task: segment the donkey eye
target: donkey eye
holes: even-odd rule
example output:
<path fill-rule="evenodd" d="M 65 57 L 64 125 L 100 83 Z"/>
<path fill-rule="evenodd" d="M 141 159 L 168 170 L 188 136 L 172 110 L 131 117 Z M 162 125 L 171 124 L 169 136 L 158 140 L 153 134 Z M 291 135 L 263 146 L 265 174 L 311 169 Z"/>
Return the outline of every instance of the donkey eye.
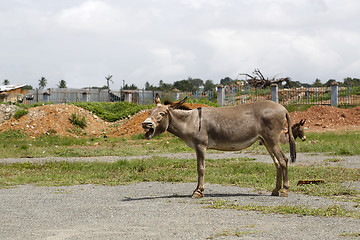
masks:
<path fill-rule="evenodd" d="M 164 116 L 165 114 L 165 112 L 160 112 L 159 114 L 160 116 Z"/>

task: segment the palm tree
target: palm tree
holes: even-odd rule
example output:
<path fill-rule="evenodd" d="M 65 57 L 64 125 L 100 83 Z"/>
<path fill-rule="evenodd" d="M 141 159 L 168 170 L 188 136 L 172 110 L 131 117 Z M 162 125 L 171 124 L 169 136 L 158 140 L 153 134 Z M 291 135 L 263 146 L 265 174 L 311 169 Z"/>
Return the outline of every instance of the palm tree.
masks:
<path fill-rule="evenodd" d="M 3 81 L 3 85 L 9 85 L 10 83 L 8 79 L 6 79 Z"/>
<path fill-rule="evenodd" d="M 107 75 L 109 76 L 105 77 L 107 81 L 107 88 L 110 89 L 109 86 L 109 82 L 112 82 L 114 85 L 114 82 L 110 79 L 114 76 L 110 75 Z"/>
<path fill-rule="evenodd" d="M 61 88 L 67 88 L 66 83 L 66 81 L 65 80 L 61 80 L 59 83 L 58 87 Z"/>
<path fill-rule="evenodd" d="M 41 79 L 39 81 L 39 89 L 44 89 L 46 87 L 47 83 L 47 79 L 45 77 L 41 77 Z"/>

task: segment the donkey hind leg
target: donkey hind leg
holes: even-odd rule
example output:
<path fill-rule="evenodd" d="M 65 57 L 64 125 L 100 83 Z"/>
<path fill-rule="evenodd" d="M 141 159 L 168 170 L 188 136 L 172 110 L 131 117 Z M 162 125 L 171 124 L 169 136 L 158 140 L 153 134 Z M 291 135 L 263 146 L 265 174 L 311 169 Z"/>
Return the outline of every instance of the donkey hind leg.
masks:
<path fill-rule="evenodd" d="M 269 144 L 265 144 L 266 147 L 268 151 L 274 162 L 276 169 L 277 173 L 276 182 L 276 186 L 271 195 L 274 196 L 279 196 L 286 197 L 288 196 L 287 191 L 289 189 L 289 185 L 287 168 L 287 164 L 288 160 L 287 159 L 281 150 L 280 146 L 276 143 L 275 146 L 269 146 Z M 284 183 L 283 185 L 284 189 L 280 195 L 279 192 L 282 186 L 282 182 Z"/>
<path fill-rule="evenodd" d="M 279 145 L 275 145 L 274 150 L 274 154 L 275 156 L 278 160 L 280 165 L 283 184 L 283 189 L 280 195 L 280 196 L 284 197 L 288 197 L 288 193 L 287 192 L 290 187 L 288 177 L 288 160 L 286 156 L 283 153 Z M 281 182 L 281 178 L 279 181 Z"/>
<path fill-rule="evenodd" d="M 197 162 L 198 181 L 198 183 L 197 187 L 194 191 L 192 197 L 193 199 L 200 198 L 204 196 L 203 192 L 205 188 L 204 189 L 204 184 L 205 166 L 205 156 L 206 148 L 204 147 L 198 147 L 196 148 Z"/>

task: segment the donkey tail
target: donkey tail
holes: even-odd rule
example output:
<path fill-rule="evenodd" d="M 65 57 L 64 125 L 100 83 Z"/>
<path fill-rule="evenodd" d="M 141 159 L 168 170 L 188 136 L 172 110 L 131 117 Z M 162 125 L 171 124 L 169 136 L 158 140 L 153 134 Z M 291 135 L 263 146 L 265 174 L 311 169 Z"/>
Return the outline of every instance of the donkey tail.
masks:
<path fill-rule="evenodd" d="M 296 145 L 294 137 L 292 132 L 291 127 L 290 117 L 288 112 L 286 112 L 286 118 L 288 127 L 289 141 L 290 151 L 291 161 L 292 163 L 296 161 Z"/>

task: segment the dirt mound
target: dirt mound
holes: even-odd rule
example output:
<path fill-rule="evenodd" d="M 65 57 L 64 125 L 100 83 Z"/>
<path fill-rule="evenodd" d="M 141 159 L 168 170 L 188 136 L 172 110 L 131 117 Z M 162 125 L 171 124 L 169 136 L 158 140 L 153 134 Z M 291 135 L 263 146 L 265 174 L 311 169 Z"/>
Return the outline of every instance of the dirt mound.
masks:
<path fill-rule="evenodd" d="M 148 117 L 148 110 L 141 111 L 129 119 L 119 121 L 112 123 L 104 121 L 92 113 L 82 108 L 73 105 L 59 104 L 57 105 L 48 105 L 30 108 L 28 114 L 17 120 L 13 118 L 0 124 L 0 132 L 11 129 L 20 129 L 25 131 L 31 136 L 38 136 L 44 134 L 56 134 L 62 136 L 80 136 L 84 135 L 97 137 L 106 135 L 110 137 L 130 136 L 135 134 L 139 134 L 144 132 L 140 124 Z M 350 109 L 341 109 L 328 106 L 317 105 L 310 108 L 306 111 L 302 112 L 294 112 L 290 113 L 292 122 L 298 122 L 302 119 L 306 119 L 305 127 L 310 131 L 347 130 L 360 130 L 360 106 Z M 73 113 L 81 118 L 84 116 L 88 125 L 83 129 L 76 127 L 71 123 L 70 118 Z M 185 105 L 193 109 L 199 107 L 206 107 L 206 105 L 198 104 L 192 104 L 186 103 Z"/>
<path fill-rule="evenodd" d="M 301 112 L 299 111 L 290 113 L 291 118 L 293 122 L 298 122 L 302 119 L 306 119 L 305 127 L 307 127 L 308 131 L 317 131 L 340 130 L 360 130 L 360 106 L 350 109 L 342 109 L 324 105 L 318 105 L 310 107 L 307 111 Z"/>
<path fill-rule="evenodd" d="M 98 136 L 106 132 L 109 124 L 90 112 L 82 108 L 73 105 L 59 104 L 57 105 L 47 105 L 31 108 L 30 108 L 28 113 L 17 120 L 13 118 L 0 124 L 0 132 L 5 130 L 14 129 L 20 129 L 32 136 L 38 136 L 44 134 L 55 134 L 63 136 L 76 136 L 81 135 Z M 71 123 L 70 118 L 72 114 L 76 114 L 80 118 L 85 117 L 87 125 L 84 129 L 77 128 Z"/>

